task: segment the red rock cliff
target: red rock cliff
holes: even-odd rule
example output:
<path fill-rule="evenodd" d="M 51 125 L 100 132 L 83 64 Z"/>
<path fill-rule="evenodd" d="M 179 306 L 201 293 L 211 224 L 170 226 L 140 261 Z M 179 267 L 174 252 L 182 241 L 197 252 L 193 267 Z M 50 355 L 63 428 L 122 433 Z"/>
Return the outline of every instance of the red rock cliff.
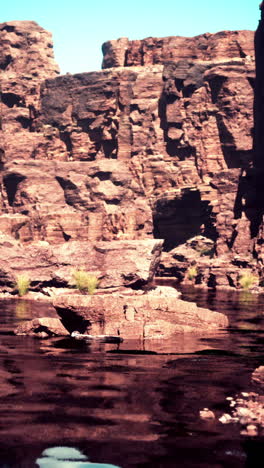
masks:
<path fill-rule="evenodd" d="M 129 41 L 124 38 L 104 44 L 104 71 L 56 77 L 57 68 L 54 64 L 49 35 L 34 23 L 16 22 L 0 25 L 0 65 L 2 72 L 2 126 L 1 135 L 2 177 L 0 229 L 25 243 L 43 239 L 52 244 L 80 240 L 95 243 L 100 240 L 141 239 L 155 237 L 165 239 L 165 252 L 159 273 L 183 278 L 190 262 L 196 262 L 199 274 L 195 280 L 209 285 L 236 285 L 241 272 L 248 268 L 261 273 L 261 228 L 254 190 L 255 175 L 252 165 L 253 106 L 255 70 L 253 33 L 249 31 L 227 32 L 201 35 L 195 38 L 172 37 L 161 39 L 149 38 L 142 41 Z"/>

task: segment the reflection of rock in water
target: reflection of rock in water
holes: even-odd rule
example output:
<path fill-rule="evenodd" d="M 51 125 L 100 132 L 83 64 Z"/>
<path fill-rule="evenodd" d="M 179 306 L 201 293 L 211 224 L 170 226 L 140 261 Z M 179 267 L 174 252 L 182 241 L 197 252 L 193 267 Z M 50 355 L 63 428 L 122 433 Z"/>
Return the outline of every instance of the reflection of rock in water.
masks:
<path fill-rule="evenodd" d="M 40 458 L 36 460 L 36 464 L 41 468 L 79 468 L 91 467 L 98 468 L 120 468 L 116 466 L 108 464 L 94 463 L 88 461 L 88 458 L 77 449 L 70 447 L 59 446 L 55 447 L 49 448 L 43 451 Z"/>
<path fill-rule="evenodd" d="M 28 317 L 30 310 L 28 301 L 20 300 L 19 302 L 18 300 L 15 306 L 15 313 L 17 318 L 20 319 L 24 319 L 28 318 Z"/>

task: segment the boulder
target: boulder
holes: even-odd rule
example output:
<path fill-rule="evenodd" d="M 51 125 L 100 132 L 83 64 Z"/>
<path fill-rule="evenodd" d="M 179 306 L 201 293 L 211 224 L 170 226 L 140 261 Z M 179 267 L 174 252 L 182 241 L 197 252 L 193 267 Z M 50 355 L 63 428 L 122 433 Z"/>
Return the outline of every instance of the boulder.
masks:
<path fill-rule="evenodd" d="M 264 366 L 259 366 L 261 367 L 256 368 L 252 375 L 252 381 L 257 384 L 264 390 Z"/>
<path fill-rule="evenodd" d="M 159 265 L 163 244 L 163 240 L 152 240 L 148 240 L 108 242 L 110 243 L 99 242 L 94 247 L 97 257 L 103 257 L 103 263 L 101 269 L 103 273 L 103 277 L 100 283 L 101 288 L 129 286 L 142 286 L 152 281 Z"/>
<path fill-rule="evenodd" d="M 32 320 L 26 322 L 19 325 L 14 332 L 17 335 L 24 335 L 35 336 L 39 338 L 46 338 L 52 336 L 66 336 L 70 334 L 63 325 L 60 319 L 47 317 L 43 317 L 41 318 L 36 318 Z"/>
<path fill-rule="evenodd" d="M 94 335 L 101 334 L 119 336 L 125 339 L 167 338 L 178 332 L 205 333 L 215 331 L 228 326 L 228 320 L 225 315 L 202 308 L 193 303 L 181 300 L 166 291 L 157 295 L 149 293 L 138 295 L 124 295 L 120 293 L 102 294 L 92 296 L 74 295 L 63 295 L 55 298 L 53 304 L 64 325 L 70 332 L 77 331 Z"/>
<path fill-rule="evenodd" d="M 155 296 L 168 297 L 172 298 L 173 297 L 178 298 L 181 296 L 181 292 L 177 291 L 174 287 L 166 286 L 157 286 L 153 288 L 152 288 L 148 291 L 146 291 L 146 294 L 150 296 Z"/>

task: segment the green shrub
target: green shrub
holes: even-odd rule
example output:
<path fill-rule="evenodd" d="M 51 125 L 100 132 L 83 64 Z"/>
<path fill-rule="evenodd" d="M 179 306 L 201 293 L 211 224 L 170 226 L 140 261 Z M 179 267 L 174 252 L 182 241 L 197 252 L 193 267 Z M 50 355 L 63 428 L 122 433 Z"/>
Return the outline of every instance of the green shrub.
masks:
<path fill-rule="evenodd" d="M 99 280 L 96 276 L 85 271 L 80 269 L 73 272 L 73 276 L 74 286 L 82 292 L 88 292 L 88 294 L 93 295 L 99 284 Z"/>
<path fill-rule="evenodd" d="M 29 278 L 26 274 L 21 274 L 16 277 L 16 288 L 20 297 L 25 295 L 28 291 L 31 282 Z"/>
<path fill-rule="evenodd" d="M 247 290 L 254 286 L 254 285 L 258 284 L 259 281 L 257 276 L 254 275 L 250 272 L 246 272 L 242 274 L 241 275 L 239 279 L 239 284 L 242 289 Z"/>
<path fill-rule="evenodd" d="M 198 274 L 198 271 L 196 266 L 192 266 L 188 268 L 187 273 L 187 278 L 190 280 L 192 280 L 196 278 Z"/>

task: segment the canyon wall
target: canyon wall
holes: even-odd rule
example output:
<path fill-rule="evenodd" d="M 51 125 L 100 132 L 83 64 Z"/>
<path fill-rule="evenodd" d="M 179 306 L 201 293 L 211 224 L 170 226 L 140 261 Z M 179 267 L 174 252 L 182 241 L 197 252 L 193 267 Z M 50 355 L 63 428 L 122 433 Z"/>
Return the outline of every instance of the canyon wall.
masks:
<path fill-rule="evenodd" d="M 170 37 L 161 39 L 149 38 L 139 41 L 129 41 L 126 37 L 103 44 L 103 71 L 60 76 L 53 57 L 50 34 L 32 22 L 11 22 L 0 25 L 1 115 L 0 138 L 1 173 L 0 230 L 3 236 L 11 236 L 24 246 L 43 241 L 54 244 L 76 241 L 95 244 L 99 241 L 138 240 L 153 238 L 164 239 L 164 251 L 158 275 L 185 279 L 191 263 L 197 266 L 196 282 L 209 286 L 237 286 L 240 273 L 249 269 L 261 276 L 262 254 L 262 226 L 257 201 L 253 152 L 253 111 L 255 74 L 254 33 L 250 31 L 221 32 L 216 34 L 206 34 L 193 38 Z"/>

